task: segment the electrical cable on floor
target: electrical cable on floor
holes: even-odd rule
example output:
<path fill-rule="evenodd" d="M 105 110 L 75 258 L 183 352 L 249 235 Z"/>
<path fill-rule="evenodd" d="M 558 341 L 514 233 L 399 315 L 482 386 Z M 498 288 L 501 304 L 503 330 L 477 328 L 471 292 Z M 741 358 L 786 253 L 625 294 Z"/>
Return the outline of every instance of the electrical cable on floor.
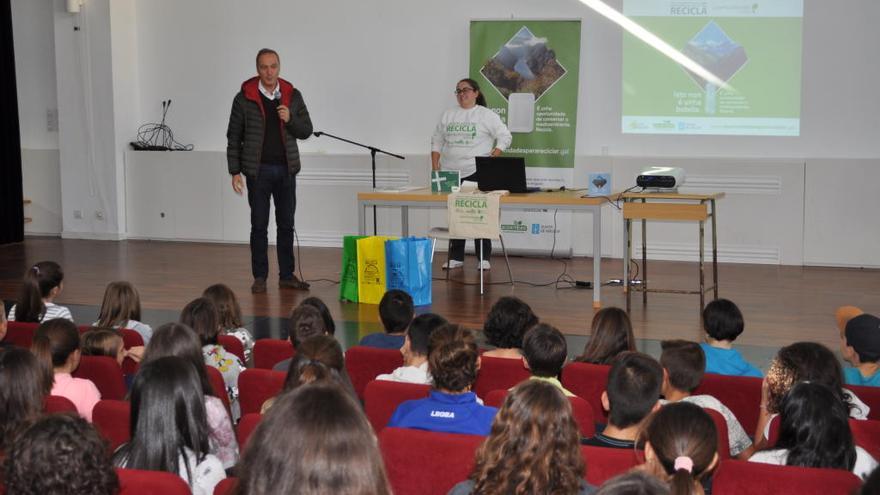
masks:
<path fill-rule="evenodd" d="M 302 269 L 301 244 L 299 243 L 298 236 L 296 229 L 294 227 L 293 231 L 294 235 L 294 246 L 296 251 L 295 262 L 297 266 L 298 271 L 300 280 L 308 283 L 319 282 L 327 282 L 333 284 L 339 284 L 341 280 L 336 280 L 328 279 L 324 278 L 312 279 L 307 280 L 302 273 Z"/>

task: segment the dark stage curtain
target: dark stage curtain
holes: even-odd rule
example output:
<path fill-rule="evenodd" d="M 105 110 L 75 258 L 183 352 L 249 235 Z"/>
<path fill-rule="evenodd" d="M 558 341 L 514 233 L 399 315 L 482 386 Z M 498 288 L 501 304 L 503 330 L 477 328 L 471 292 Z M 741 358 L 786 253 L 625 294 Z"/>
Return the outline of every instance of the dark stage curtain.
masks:
<path fill-rule="evenodd" d="M 19 120 L 18 111 L 11 10 L 11 0 L 0 0 L 0 244 L 22 241 L 24 235 L 22 173 Z"/>

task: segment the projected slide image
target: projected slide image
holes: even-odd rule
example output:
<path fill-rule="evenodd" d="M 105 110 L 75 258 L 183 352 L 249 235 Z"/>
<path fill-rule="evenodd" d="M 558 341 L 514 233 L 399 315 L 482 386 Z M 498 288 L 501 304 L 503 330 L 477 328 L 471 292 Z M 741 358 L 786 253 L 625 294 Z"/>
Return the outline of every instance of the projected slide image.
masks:
<path fill-rule="evenodd" d="M 622 133 L 797 136 L 800 128 L 802 0 L 777 0 L 765 3 L 737 0 L 687 1 L 625 0 L 624 14 L 712 75 L 700 75 L 680 64 L 651 45 L 631 34 L 625 32 L 623 41 L 622 100 Z"/>
<path fill-rule="evenodd" d="M 681 52 L 719 78 L 726 82 L 746 63 L 748 59 L 743 47 L 731 39 L 727 35 L 714 21 L 710 21 L 703 29 L 688 42 Z M 706 88 L 708 82 L 700 76 L 695 73 L 685 69 L 696 82 L 700 88 Z"/>
<path fill-rule="evenodd" d="M 555 53 L 548 45 L 547 39 L 537 37 L 524 25 L 509 41 L 500 47 L 499 51 L 483 65 L 480 72 L 507 100 L 512 93 L 532 93 L 536 100 L 565 74 L 566 70 L 556 59 Z"/>

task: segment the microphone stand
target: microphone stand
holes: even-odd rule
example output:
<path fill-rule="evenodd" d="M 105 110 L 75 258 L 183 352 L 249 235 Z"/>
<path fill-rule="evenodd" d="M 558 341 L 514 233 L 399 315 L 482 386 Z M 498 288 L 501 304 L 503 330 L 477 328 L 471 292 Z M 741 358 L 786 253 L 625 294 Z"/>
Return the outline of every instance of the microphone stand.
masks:
<path fill-rule="evenodd" d="M 372 187 L 374 192 L 376 189 L 376 154 L 380 153 L 400 159 L 405 161 L 405 157 L 400 155 L 388 152 L 378 148 L 360 143 L 325 132 L 318 131 L 313 133 L 315 137 L 325 136 L 363 148 L 370 150 L 372 167 Z M 377 214 L 376 205 L 373 205 L 373 219 L 374 235 L 377 235 Z"/>

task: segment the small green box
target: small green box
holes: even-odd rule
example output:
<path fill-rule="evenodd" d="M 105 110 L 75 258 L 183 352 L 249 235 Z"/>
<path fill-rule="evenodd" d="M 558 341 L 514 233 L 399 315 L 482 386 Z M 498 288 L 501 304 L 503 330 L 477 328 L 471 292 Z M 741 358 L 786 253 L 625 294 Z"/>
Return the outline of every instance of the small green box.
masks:
<path fill-rule="evenodd" d="M 431 171 L 431 192 L 443 192 L 447 193 L 452 192 L 452 187 L 460 187 L 460 172 L 452 170 Z"/>

